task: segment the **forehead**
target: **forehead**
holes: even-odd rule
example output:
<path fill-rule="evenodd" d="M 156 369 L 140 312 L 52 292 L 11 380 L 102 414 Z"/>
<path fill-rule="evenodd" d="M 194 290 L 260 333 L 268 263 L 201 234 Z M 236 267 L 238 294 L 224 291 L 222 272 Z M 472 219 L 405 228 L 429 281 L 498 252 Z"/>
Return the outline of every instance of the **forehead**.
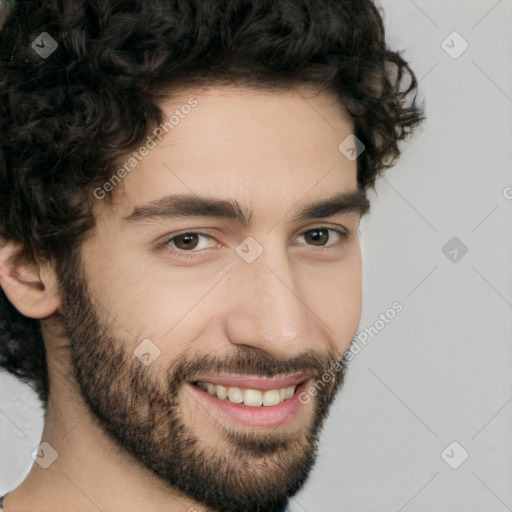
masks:
<path fill-rule="evenodd" d="M 342 155 L 337 146 L 354 131 L 352 119 L 334 95 L 324 92 L 317 95 L 304 97 L 296 90 L 274 92 L 222 86 L 185 90 L 160 103 L 164 116 L 156 144 L 143 155 L 113 191 L 113 205 L 123 215 L 128 215 L 138 205 L 171 194 L 196 194 L 220 197 L 235 197 L 240 201 L 257 208 L 258 203 L 292 203 L 307 194 L 309 200 L 339 191 L 353 190 L 357 188 L 357 164 Z"/>

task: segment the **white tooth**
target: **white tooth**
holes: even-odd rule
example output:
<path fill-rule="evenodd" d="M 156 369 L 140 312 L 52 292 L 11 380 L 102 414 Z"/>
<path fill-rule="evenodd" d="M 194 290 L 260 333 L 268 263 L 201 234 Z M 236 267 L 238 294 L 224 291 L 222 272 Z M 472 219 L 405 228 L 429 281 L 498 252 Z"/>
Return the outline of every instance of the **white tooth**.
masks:
<path fill-rule="evenodd" d="M 284 400 L 286 400 L 290 398 L 294 395 L 295 387 L 296 386 L 291 386 L 287 388 L 285 388 L 284 393 Z"/>
<path fill-rule="evenodd" d="M 249 406 L 261 406 L 263 401 L 262 397 L 262 393 L 257 390 L 249 389 L 244 391 L 244 405 Z"/>
<path fill-rule="evenodd" d="M 206 383 L 207 391 L 209 394 L 214 396 L 216 395 L 215 390 L 215 385 L 214 385 L 211 383 Z"/>
<path fill-rule="evenodd" d="M 243 400 L 243 395 L 241 389 L 236 387 L 230 387 L 228 391 L 228 397 L 231 402 L 236 403 L 242 403 L 244 399 Z"/>
<path fill-rule="evenodd" d="M 217 384 L 215 387 L 217 397 L 222 400 L 226 399 L 228 395 L 228 391 L 227 388 L 222 385 Z"/>
<path fill-rule="evenodd" d="M 286 389 L 283 388 L 279 389 L 279 397 L 281 402 L 284 401 L 285 391 L 285 390 Z"/>
<path fill-rule="evenodd" d="M 266 406 L 273 406 L 278 404 L 282 401 L 280 398 L 280 390 L 276 389 L 272 390 L 267 390 L 263 395 L 263 405 Z"/>

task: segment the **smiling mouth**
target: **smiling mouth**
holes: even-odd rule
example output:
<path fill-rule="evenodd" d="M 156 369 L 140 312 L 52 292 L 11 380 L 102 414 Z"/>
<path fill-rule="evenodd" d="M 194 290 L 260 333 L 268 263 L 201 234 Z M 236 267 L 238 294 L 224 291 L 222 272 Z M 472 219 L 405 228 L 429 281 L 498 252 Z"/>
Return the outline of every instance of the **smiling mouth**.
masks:
<path fill-rule="evenodd" d="M 300 401 L 300 396 L 305 390 L 311 379 L 310 375 L 302 373 L 289 376 L 269 378 L 254 376 L 231 375 L 199 376 L 189 383 L 204 405 L 205 409 L 215 416 L 221 422 L 226 420 L 252 428 L 291 428 L 286 426 L 295 423 L 303 415 L 302 411 L 308 408 Z"/>
<path fill-rule="evenodd" d="M 207 393 L 207 394 L 220 400 L 251 407 L 273 407 L 289 400 L 295 395 L 297 388 L 307 381 L 311 377 L 307 374 L 302 373 L 298 374 L 281 377 L 267 378 L 255 376 L 228 375 L 220 376 L 209 376 L 199 377 L 191 383 Z"/>
<path fill-rule="evenodd" d="M 227 386 L 220 384 L 215 384 L 210 382 L 196 381 L 194 384 L 209 394 L 221 400 L 226 400 L 235 404 L 241 404 L 252 407 L 269 407 L 277 405 L 293 397 L 298 385 L 293 385 L 285 387 L 264 390 L 231 386 Z"/>

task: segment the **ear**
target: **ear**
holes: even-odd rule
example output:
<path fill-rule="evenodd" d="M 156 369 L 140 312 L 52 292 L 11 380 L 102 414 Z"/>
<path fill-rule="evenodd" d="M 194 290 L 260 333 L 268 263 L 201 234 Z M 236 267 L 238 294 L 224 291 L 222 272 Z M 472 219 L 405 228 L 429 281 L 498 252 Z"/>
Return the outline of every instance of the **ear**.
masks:
<path fill-rule="evenodd" d="M 58 292 L 58 282 L 53 267 L 48 263 L 37 262 L 27 257 L 20 245 L 0 238 L 0 285 L 12 305 L 22 314 L 30 318 L 39 319 L 48 317 L 60 310 L 61 306 L 60 296 Z"/>

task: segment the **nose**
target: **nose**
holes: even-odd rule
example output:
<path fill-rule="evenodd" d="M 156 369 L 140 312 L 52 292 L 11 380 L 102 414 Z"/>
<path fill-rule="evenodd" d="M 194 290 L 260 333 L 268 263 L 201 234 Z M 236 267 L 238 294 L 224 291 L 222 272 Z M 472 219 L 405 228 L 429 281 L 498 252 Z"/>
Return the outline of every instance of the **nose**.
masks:
<path fill-rule="evenodd" d="M 322 334 L 319 330 L 319 320 L 314 311 L 318 305 L 308 303 L 306 280 L 301 277 L 300 268 L 293 264 L 283 248 L 266 246 L 262 254 L 253 262 L 238 261 L 231 275 L 226 313 L 226 331 L 229 341 L 234 344 L 250 346 L 264 351 L 280 358 L 287 359 L 303 353 L 312 348 L 321 349 L 315 346 L 315 340 L 319 340 Z"/>

